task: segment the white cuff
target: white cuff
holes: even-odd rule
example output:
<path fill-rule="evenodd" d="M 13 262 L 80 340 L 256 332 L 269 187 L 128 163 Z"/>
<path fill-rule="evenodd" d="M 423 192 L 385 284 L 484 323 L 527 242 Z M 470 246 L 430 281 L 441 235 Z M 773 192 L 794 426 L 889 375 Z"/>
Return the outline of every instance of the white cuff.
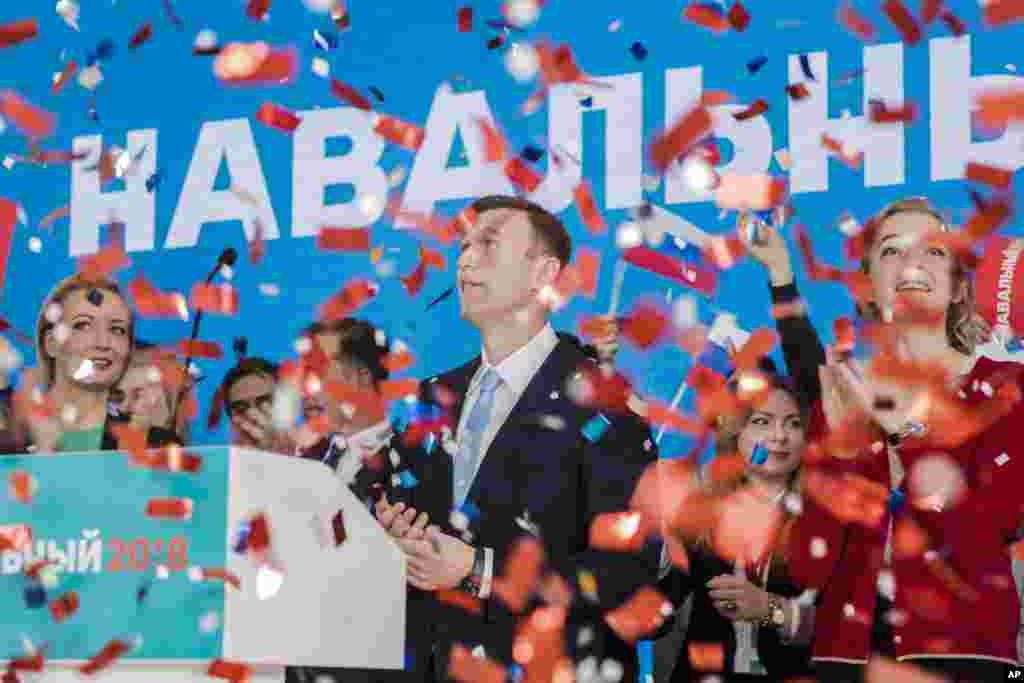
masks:
<path fill-rule="evenodd" d="M 493 577 L 494 552 L 492 548 L 484 547 L 484 569 L 478 596 L 481 599 L 487 599 L 491 593 Z"/>

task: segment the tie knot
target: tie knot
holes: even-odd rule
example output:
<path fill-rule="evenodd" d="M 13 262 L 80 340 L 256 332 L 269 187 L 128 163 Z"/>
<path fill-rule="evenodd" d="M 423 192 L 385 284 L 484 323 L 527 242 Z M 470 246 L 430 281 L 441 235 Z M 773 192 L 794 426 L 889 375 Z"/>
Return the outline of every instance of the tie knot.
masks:
<path fill-rule="evenodd" d="M 494 368 L 487 368 L 480 381 L 480 394 L 492 394 L 497 388 L 501 384 L 502 380 L 500 376 Z"/>

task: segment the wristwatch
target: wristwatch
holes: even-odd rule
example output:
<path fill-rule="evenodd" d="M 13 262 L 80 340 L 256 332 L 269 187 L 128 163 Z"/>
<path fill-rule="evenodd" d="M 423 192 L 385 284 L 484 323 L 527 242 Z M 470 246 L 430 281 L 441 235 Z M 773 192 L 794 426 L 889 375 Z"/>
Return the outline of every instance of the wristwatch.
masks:
<path fill-rule="evenodd" d="M 772 596 L 769 600 L 769 611 L 767 615 L 762 618 L 759 625 L 763 627 L 773 626 L 779 628 L 785 625 L 785 612 L 783 606 L 783 600 L 777 596 Z"/>
<path fill-rule="evenodd" d="M 470 574 L 463 579 L 458 586 L 460 590 L 475 597 L 479 596 L 482 584 L 486 561 L 485 556 L 485 550 L 481 547 L 474 547 L 474 562 Z"/>

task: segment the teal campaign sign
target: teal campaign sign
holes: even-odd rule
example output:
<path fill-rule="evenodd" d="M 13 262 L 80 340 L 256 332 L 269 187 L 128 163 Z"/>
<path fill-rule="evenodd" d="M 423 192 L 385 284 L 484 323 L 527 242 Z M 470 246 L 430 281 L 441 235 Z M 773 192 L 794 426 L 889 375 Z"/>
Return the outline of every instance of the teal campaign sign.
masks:
<path fill-rule="evenodd" d="M 26 503 L 11 495 L 0 496 L 0 524 L 10 531 L 20 524 L 31 528 L 31 542 L 0 552 L 0 659 L 24 654 L 26 639 L 37 647 L 45 645 L 48 660 L 88 660 L 114 639 L 135 645 L 125 658 L 145 660 L 207 660 L 221 655 L 225 585 L 219 581 L 195 581 L 197 567 L 222 568 L 226 566 L 228 460 L 227 449 L 207 448 L 194 451 L 204 457 L 199 473 L 161 471 L 133 465 L 125 453 L 94 453 L 0 457 L 0 479 L 6 482 L 31 480 L 36 494 Z M 182 519 L 154 518 L 146 514 L 148 503 L 162 499 L 191 500 L 191 515 Z M 55 584 L 41 579 L 35 569 L 41 560 L 50 560 L 58 575 Z"/>

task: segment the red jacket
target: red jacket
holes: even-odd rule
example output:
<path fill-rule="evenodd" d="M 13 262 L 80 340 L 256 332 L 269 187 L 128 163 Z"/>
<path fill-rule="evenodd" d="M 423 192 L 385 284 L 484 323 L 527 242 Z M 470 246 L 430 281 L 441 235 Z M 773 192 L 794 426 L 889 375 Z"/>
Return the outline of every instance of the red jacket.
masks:
<path fill-rule="evenodd" d="M 896 599 L 892 613 L 895 652 L 899 658 L 944 656 L 987 659 L 1015 663 L 1020 601 L 1013 580 L 1008 545 L 1018 532 L 1024 512 L 1024 401 L 1017 402 L 1006 415 L 953 450 L 931 449 L 910 438 L 901 445 L 900 454 L 906 474 L 902 489 L 911 492 L 913 479 L 937 471 L 944 482 L 949 472 L 959 471 L 966 486 L 961 500 L 943 510 L 926 509 L 907 498 L 894 514 L 885 513 L 878 524 L 841 523 L 812 503 L 799 518 L 792 535 L 791 573 L 796 581 L 821 590 L 815 621 L 814 659 L 865 663 L 869 655 L 872 622 L 880 577 L 895 581 Z M 1022 365 L 979 358 L 962 388 L 960 398 L 966 407 L 981 408 L 998 393 L 1000 381 L 1021 384 Z M 851 471 L 891 489 L 887 447 L 882 442 L 851 464 L 831 458 L 821 465 L 833 475 Z M 893 561 L 887 569 L 884 563 L 884 549 L 890 523 L 902 533 L 894 533 Z"/>

